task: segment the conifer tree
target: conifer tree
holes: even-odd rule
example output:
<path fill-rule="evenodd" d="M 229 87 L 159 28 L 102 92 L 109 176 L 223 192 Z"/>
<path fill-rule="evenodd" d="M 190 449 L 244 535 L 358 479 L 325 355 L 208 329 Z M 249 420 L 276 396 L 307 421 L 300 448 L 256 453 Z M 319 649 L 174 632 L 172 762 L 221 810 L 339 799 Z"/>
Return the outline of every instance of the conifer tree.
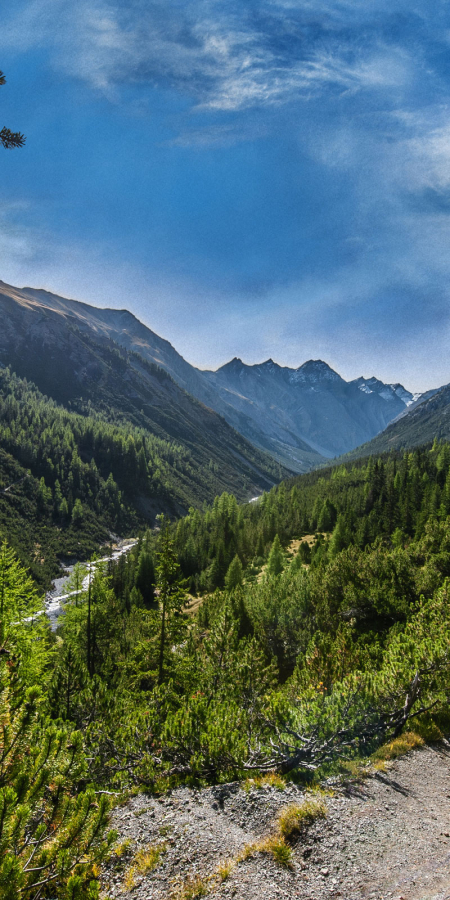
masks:
<path fill-rule="evenodd" d="M 25 143 L 26 138 L 19 132 L 13 132 L 4 126 L 0 131 L 0 142 L 4 148 L 9 149 L 22 147 Z M 0 86 L 2 86 L 6 83 L 6 79 L 2 71 L 0 71 Z"/>
<path fill-rule="evenodd" d="M 3 543 L 0 555 L 1 634 L 0 643 L 0 893 L 2 900 L 39 900 L 48 896 L 69 900 L 76 898 L 94 899 L 98 892 L 93 864 L 102 859 L 114 837 L 113 833 L 105 842 L 103 834 L 107 821 L 108 802 L 103 795 L 98 799 L 93 789 L 79 791 L 79 783 L 86 779 L 87 765 L 84 755 L 81 735 L 49 721 L 45 691 L 49 657 L 44 616 L 38 614 L 42 607 L 33 584 L 8 547 Z"/>
<path fill-rule="evenodd" d="M 236 554 L 227 571 L 225 578 L 225 586 L 226 590 L 231 591 L 242 585 L 243 579 L 243 571 L 242 564 L 238 555 Z"/>
<path fill-rule="evenodd" d="M 157 582 L 157 592 L 160 615 L 158 682 L 162 684 L 164 677 L 164 658 L 167 628 L 172 618 L 181 612 L 186 600 L 186 596 L 181 576 L 180 568 L 174 548 L 174 544 L 163 516 L 161 518 L 162 527 L 158 557 L 158 564 L 156 568 Z"/>
<path fill-rule="evenodd" d="M 272 576 L 278 576 L 283 570 L 285 563 L 285 559 L 278 534 L 277 534 L 274 539 L 267 563 L 267 575 Z"/>

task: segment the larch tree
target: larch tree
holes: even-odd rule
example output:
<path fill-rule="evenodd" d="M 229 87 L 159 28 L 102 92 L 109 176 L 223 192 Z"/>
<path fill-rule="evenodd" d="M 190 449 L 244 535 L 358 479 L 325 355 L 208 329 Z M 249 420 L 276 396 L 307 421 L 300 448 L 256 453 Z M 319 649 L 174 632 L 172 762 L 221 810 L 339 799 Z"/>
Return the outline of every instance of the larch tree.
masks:
<path fill-rule="evenodd" d="M 283 571 L 285 563 L 285 558 L 278 535 L 276 533 L 269 556 L 266 571 L 268 576 L 278 576 Z"/>
<path fill-rule="evenodd" d="M 238 555 L 236 554 L 229 566 L 225 579 L 225 587 L 229 592 L 242 585 L 243 584 L 243 571 L 242 564 Z"/>
<path fill-rule="evenodd" d="M 162 684 L 164 677 L 164 655 L 167 636 L 167 629 L 170 622 L 176 615 L 180 615 L 186 603 L 186 593 L 178 561 L 168 527 L 161 515 L 161 532 L 158 557 L 158 563 L 156 570 L 157 597 L 160 615 L 158 682 Z"/>

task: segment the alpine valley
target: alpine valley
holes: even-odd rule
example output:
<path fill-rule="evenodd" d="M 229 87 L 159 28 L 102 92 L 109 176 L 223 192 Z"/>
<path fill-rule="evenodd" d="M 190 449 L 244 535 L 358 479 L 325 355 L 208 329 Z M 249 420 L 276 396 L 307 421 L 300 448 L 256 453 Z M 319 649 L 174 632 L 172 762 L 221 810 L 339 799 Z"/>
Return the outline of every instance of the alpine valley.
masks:
<path fill-rule="evenodd" d="M 383 775 L 392 759 L 432 741 L 425 765 L 449 766 L 439 743 L 450 731 L 450 600 L 450 387 L 415 396 L 400 384 L 385 384 L 373 377 L 346 382 L 322 360 L 308 360 L 294 370 L 271 361 L 249 366 L 236 358 L 215 372 L 198 370 L 126 310 L 100 309 L 38 290 L 0 285 L 0 707 L 0 896 L 6 900 L 105 900 L 110 897 L 190 900 L 207 895 L 253 899 L 303 896 L 307 878 L 320 892 L 306 894 L 325 900 L 324 855 L 334 848 L 332 892 L 339 876 L 351 896 L 363 900 L 371 886 L 365 880 L 355 894 L 355 868 L 347 870 L 349 824 L 342 826 L 342 848 L 329 833 L 364 775 L 364 791 L 398 791 L 398 774 Z M 443 822 L 432 820 L 435 872 L 448 871 L 441 842 Z M 397 873 L 396 840 L 390 834 L 382 866 Z M 44 606 L 43 593 L 69 563 L 67 574 Z M 440 875 L 433 896 L 445 896 Z M 375 871 L 369 846 L 367 872 Z M 118 538 L 135 538 L 115 549 Z"/>
<path fill-rule="evenodd" d="M 219 414 L 234 430 L 234 435 L 214 418 L 209 418 L 222 432 L 219 444 L 237 441 L 236 431 L 291 472 L 304 472 L 365 443 L 384 430 L 389 423 L 422 399 L 399 384 L 385 384 L 374 377 L 356 379 L 348 383 L 321 360 L 309 360 L 295 369 L 280 366 L 271 360 L 250 366 L 235 358 L 215 372 L 200 370 L 192 366 L 165 340 L 158 336 L 126 310 L 102 309 L 32 288 L 17 289 L 0 282 L 2 329 L 0 337 L 0 361 L 59 403 L 73 408 L 88 401 L 96 407 L 121 409 L 143 425 L 137 410 L 139 393 L 150 376 L 148 368 L 144 377 L 142 361 L 153 364 L 171 377 L 163 383 L 171 398 L 155 395 L 153 401 L 145 403 L 148 429 L 179 439 L 186 408 L 178 425 L 181 405 L 201 416 L 198 405 L 192 404 L 192 398 Z M 120 357 L 119 348 L 125 352 L 120 358 L 128 367 L 117 393 L 114 367 L 107 368 L 107 353 Z M 265 456 L 258 455 L 258 465 L 273 466 Z M 191 396 L 191 401 L 179 394 L 172 382 Z M 171 426 L 164 418 L 172 418 Z"/>

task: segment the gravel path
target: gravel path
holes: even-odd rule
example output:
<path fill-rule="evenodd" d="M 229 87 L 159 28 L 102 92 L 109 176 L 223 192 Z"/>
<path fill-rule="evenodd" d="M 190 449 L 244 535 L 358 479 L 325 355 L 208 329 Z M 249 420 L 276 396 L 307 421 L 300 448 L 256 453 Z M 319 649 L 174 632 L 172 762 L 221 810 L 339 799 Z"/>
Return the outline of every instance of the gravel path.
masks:
<path fill-rule="evenodd" d="M 390 764 L 386 771 L 365 779 L 335 786 L 334 796 L 326 797 L 328 817 L 313 824 L 294 847 L 292 868 L 280 868 L 271 856 L 260 853 L 238 863 L 225 881 L 209 882 L 210 897 L 239 900 L 277 900 L 281 898 L 303 898 L 307 900 L 341 897 L 345 900 L 388 900 L 450 900 L 450 747 L 442 744 L 411 753 Z M 300 802 L 306 797 L 301 789 L 289 785 L 285 791 L 265 788 L 246 793 L 237 783 L 198 791 L 182 788 L 159 800 L 141 794 L 114 812 L 113 825 L 120 833 L 119 841 L 130 840 L 130 846 L 105 873 L 103 897 L 133 900 L 169 900 L 188 878 L 211 875 L 221 862 L 237 856 L 244 846 L 270 833 L 278 812 L 289 803 Z M 128 873 L 139 849 L 162 844 L 165 848 L 155 869 L 144 874 L 136 869 L 133 884 Z"/>

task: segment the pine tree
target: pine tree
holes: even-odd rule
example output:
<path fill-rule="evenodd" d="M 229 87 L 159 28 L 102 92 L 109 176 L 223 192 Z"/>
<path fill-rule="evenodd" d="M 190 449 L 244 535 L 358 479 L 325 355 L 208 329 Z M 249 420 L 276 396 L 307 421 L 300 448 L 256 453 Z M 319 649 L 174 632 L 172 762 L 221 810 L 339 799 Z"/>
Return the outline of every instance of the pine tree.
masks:
<path fill-rule="evenodd" d="M 166 641 L 166 632 L 172 618 L 181 612 L 186 601 L 186 595 L 178 561 L 174 548 L 174 544 L 168 528 L 162 517 L 162 528 L 158 558 L 158 564 L 156 568 L 157 584 L 157 594 L 160 613 L 159 656 L 158 673 L 158 683 L 162 684 L 164 677 L 164 657 Z"/>
<path fill-rule="evenodd" d="M 337 514 L 336 508 L 329 498 L 326 498 L 322 506 L 317 525 L 317 530 L 320 532 L 328 532 L 332 531 L 336 522 Z"/>
<path fill-rule="evenodd" d="M 278 576 L 283 571 L 285 563 L 285 559 L 278 534 L 277 534 L 274 539 L 268 560 L 266 572 L 268 576 Z"/>
<path fill-rule="evenodd" d="M 22 147 L 25 143 L 26 138 L 19 132 L 13 132 L 4 126 L 0 131 L 0 142 L 4 148 L 9 149 Z M 0 70 L 0 86 L 2 86 L 6 83 L 6 79 L 3 73 Z"/>
<path fill-rule="evenodd" d="M 102 836 L 107 822 L 108 802 L 104 796 L 97 798 L 93 788 L 79 792 L 79 784 L 88 776 L 81 735 L 49 721 L 46 690 L 49 656 L 45 617 L 40 614 L 42 607 L 33 584 L 5 543 L 0 552 L 0 590 L 1 612 L 0 665 L 0 893 L 2 900 L 37 900 L 49 896 L 69 900 L 76 898 L 94 899 L 97 893 L 93 865 L 103 858 L 114 838 L 112 833 L 105 841 Z"/>
<path fill-rule="evenodd" d="M 84 513 L 82 504 L 79 498 L 77 498 L 74 505 L 72 513 L 72 524 L 75 528 L 79 528 L 83 521 Z"/>
<path fill-rule="evenodd" d="M 153 602 L 154 598 L 155 572 L 153 559 L 149 551 L 143 548 L 139 555 L 135 580 L 135 584 L 137 588 L 141 593 L 144 604 L 148 606 Z"/>
<path fill-rule="evenodd" d="M 225 586 L 226 590 L 231 591 L 242 585 L 243 581 L 243 571 L 242 564 L 238 555 L 236 554 L 227 571 L 225 578 Z"/>

